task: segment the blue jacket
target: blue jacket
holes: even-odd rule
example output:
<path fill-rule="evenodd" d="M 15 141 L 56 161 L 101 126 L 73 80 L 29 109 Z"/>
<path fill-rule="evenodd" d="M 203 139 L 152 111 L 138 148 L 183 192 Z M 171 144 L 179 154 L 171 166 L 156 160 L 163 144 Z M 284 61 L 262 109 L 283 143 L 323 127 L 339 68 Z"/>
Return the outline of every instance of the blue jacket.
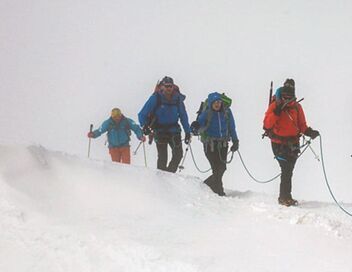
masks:
<path fill-rule="evenodd" d="M 111 117 L 103 122 L 99 129 L 93 131 L 94 135 L 94 139 L 100 136 L 107 131 L 108 146 L 109 148 L 129 146 L 130 138 L 130 129 L 134 132 L 138 139 L 141 139 L 143 135 L 141 128 L 131 119 L 127 118 L 123 116 L 120 122 L 116 123 Z"/>
<path fill-rule="evenodd" d="M 235 121 L 232 113 L 230 109 L 222 110 L 218 111 L 214 111 L 211 106 L 213 102 L 217 100 L 221 100 L 221 94 L 215 92 L 208 95 L 208 103 L 209 107 L 204 111 L 200 115 L 197 119 L 200 125 L 200 130 L 204 129 L 203 130 L 207 137 L 216 138 L 223 138 L 232 139 L 232 141 L 238 140 L 238 137 L 236 131 Z M 208 124 L 208 118 L 210 119 Z"/>
<path fill-rule="evenodd" d="M 184 104 L 185 96 L 179 93 L 175 93 L 172 97 L 171 101 L 167 100 L 163 93 L 157 92 L 152 95 L 147 101 L 138 115 L 139 121 L 142 126 L 148 124 L 150 116 L 153 115 L 155 116 L 154 130 L 157 132 L 162 132 L 179 133 L 181 130 L 178 123 L 179 119 L 180 119 L 183 129 L 186 133 L 190 133 L 190 128 L 189 124 L 188 117 Z"/>

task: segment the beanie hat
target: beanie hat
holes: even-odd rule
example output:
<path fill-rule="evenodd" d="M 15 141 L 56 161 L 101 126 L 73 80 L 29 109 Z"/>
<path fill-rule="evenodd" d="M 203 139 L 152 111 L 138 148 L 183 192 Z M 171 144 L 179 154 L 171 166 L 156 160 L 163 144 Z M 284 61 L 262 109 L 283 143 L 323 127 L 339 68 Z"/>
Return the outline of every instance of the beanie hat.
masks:
<path fill-rule="evenodd" d="M 286 79 L 285 83 L 284 81 L 284 86 L 288 86 L 294 88 L 295 88 L 295 81 L 292 79 Z"/>
<path fill-rule="evenodd" d="M 166 76 L 161 80 L 160 84 L 164 84 L 162 85 L 167 84 L 174 84 L 174 82 L 172 78 L 167 76 Z"/>
<path fill-rule="evenodd" d="M 120 117 L 122 114 L 120 109 L 118 108 L 113 108 L 111 112 L 111 117 L 116 118 L 116 117 Z"/>

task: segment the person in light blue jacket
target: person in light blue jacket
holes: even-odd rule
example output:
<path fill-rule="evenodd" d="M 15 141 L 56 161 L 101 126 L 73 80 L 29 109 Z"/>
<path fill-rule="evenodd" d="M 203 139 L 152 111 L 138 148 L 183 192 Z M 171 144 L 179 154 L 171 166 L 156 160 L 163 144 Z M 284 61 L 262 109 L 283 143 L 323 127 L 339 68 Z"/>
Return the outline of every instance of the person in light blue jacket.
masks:
<path fill-rule="evenodd" d="M 204 182 L 206 184 L 211 188 L 213 192 L 221 196 L 225 196 L 222 179 L 224 173 L 226 169 L 226 164 L 228 149 L 228 143 L 231 139 L 233 144 L 230 151 L 234 152 L 238 150 L 239 144 L 234 118 L 230 109 L 224 105 L 221 94 L 217 92 L 213 92 L 208 95 L 207 104 L 207 108 L 201 112 L 196 121 L 192 122 L 191 129 L 195 135 L 196 134 L 200 133 L 205 154 L 212 168 L 212 175 L 207 178 Z"/>
<path fill-rule="evenodd" d="M 131 157 L 130 154 L 130 142 L 131 130 L 133 131 L 138 139 L 143 142 L 146 140 L 141 129 L 132 119 L 126 117 L 122 114 L 120 109 L 114 108 L 111 112 L 111 117 L 104 121 L 100 127 L 96 130 L 89 132 L 88 135 L 89 138 L 96 138 L 107 132 L 107 136 L 109 152 L 111 156 L 112 161 L 121 163 L 130 164 Z"/>
<path fill-rule="evenodd" d="M 151 95 L 141 110 L 138 115 L 139 121 L 143 129 L 145 135 L 149 135 L 153 134 L 156 144 L 158 153 L 157 168 L 161 170 L 172 172 L 176 172 L 183 155 L 181 136 L 181 128 L 179 124 L 180 119 L 185 135 L 185 143 L 189 144 L 191 138 L 187 112 L 184 104 L 185 96 L 181 94 L 177 85 L 175 85 L 173 79 L 166 76 L 157 84 L 155 92 Z M 172 157 L 170 162 L 167 166 L 168 154 L 168 146 L 170 146 L 172 150 Z"/>

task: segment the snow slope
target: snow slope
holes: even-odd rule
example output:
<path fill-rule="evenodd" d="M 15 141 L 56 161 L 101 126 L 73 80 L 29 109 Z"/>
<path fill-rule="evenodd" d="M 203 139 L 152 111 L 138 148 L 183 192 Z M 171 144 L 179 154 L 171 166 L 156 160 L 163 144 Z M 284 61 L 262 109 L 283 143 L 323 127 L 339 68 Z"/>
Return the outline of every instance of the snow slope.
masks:
<path fill-rule="evenodd" d="M 171 174 L 141 167 L 123 165 L 85 159 L 59 152 L 48 151 L 39 146 L 17 146 L 1 145 L 0 153 L 0 271 L 41 271 L 45 272 L 96 271 L 213 271 L 352 271 L 352 219 L 343 214 L 331 203 L 301 201 L 301 206 L 286 208 L 277 205 L 275 196 L 249 192 L 227 191 L 228 197 L 223 198 L 215 195 L 195 176 Z"/>

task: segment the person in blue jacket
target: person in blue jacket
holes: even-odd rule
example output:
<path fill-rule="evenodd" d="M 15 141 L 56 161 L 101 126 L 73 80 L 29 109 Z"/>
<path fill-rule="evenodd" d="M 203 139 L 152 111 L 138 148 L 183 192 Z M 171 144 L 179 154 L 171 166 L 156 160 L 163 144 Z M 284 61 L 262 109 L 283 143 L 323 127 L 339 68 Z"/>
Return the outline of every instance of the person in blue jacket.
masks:
<path fill-rule="evenodd" d="M 139 121 L 143 129 L 145 135 L 153 134 L 156 143 L 158 155 L 157 164 L 158 169 L 171 172 L 176 172 L 183 155 L 181 136 L 181 128 L 179 124 L 180 119 L 185 135 L 185 143 L 189 144 L 191 138 L 187 112 L 184 104 L 185 96 L 181 94 L 178 88 L 171 77 L 165 76 L 157 86 L 156 90 L 149 98 L 141 110 L 138 115 Z M 168 146 L 170 146 L 172 151 L 172 158 L 167 166 L 168 156 Z"/>
<path fill-rule="evenodd" d="M 224 173 L 226 169 L 226 164 L 228 149 L 228 144 L 231 139 L 232 141 L 231 151 L 234 152 L 238 150 L 239 142 L 236 131 L 235 122 L 231 110 L 223 104 L 221 93 L 216 92 L 208 94 L 208 107 L 198 116 L 197 121 L 193 121 L 191 128 L 195 135 L 196 134 L 200 133 L 202 137 L 201 137 L 205 154 L 212 168 L 212 175 L 207 178 L 204 182 L 206 184 L 212 189 L 212 191 L 220 196 L 225 196 L 222 179 Z"/>
<path fill-rule="evenodd" d="M 112 161 L 121 163 L 130 164 L 131 159 L 130 152 L 130 140 L 131 130 L 133 131 L 138 139 L 143 142 L 146 140 L 141 129 L 132 119 L 126 117 L 122 114 L 120 109 L 114 108 L 111 112 L 111 117 L 104 121 L 100 127 L 96 130 L 89 132 L 88 135 L 89 138 L 96 138 L 107 132 L 107 136 L 109 152 L 111 156 Z"/>

